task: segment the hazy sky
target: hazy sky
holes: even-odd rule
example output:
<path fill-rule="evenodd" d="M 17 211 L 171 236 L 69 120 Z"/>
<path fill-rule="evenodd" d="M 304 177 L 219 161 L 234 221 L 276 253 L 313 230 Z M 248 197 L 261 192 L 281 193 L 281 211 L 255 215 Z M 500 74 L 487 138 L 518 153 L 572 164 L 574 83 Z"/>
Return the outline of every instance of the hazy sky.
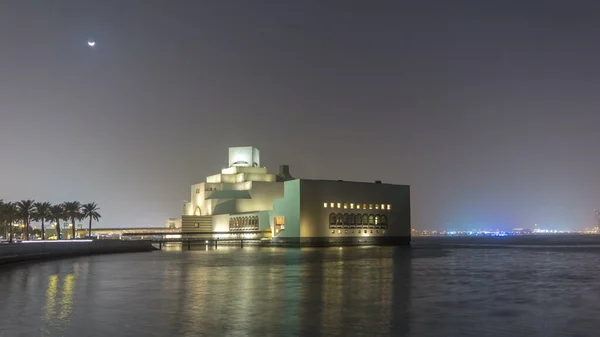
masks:
<path fill-rule="evenodd" d="M 289 164 L 295 177 L 387 182 L 411 185 L 414 228 L 510 228 L 537 223 L 545 227 L 576 228 L 593 225 L 593 209 L 600 206 L 600 1 L 458 1 L 373 1 L 273 0 L 155 1 L 147 0 L 49 1 L 5 0 L 0 3 L 0 198 L 11 200 L 30 198 L 58 203 L 66 200 L 95 201 L 101 206 L 101 226 L 159 226 L 182 211 L 181 201 L 189 198 L 189 186 L 219 171 L 227 162 L 227 147 L 253 144 L 261 150 L 261 161 L 274 171 L 279 164 Z M 86 45 L 91 36 L 97 43 L 94 50 Z"/>

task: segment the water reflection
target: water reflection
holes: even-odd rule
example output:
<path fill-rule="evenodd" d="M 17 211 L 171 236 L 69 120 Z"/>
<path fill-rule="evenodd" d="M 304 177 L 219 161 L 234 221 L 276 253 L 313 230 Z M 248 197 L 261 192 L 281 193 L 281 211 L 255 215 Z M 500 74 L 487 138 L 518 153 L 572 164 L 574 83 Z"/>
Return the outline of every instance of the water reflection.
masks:
<path fill-rule="evenodd" d="M 72 273 L 64 275 L 54 274 L 49 276 L 48 280 L 48 284 L 46 292 L 45 319 L 48 324 L 69 324 L 73 310 L 74 302 L 73 298 L 75 285 L 75 275 Z"/>
<path fill-rule="evenodd" d="M 9 317 L 10 324 L 0 326 L 0 335 L 17 336 L 45 335 L 50 336 L 170 336 L 283 336 L 294 335 L 331 336 L 392 334 L 397 337 L 409 333 L 412 259 L 407 251 L 377 248 L 320 248 L 288 249 L 247 247 L 243 249 L 230 249 L 177 251 L 111 256 L 101 256 L 53 261 L 15 267 L 9 276 L 0 272 L 0 287 L 8 287 L 13 292 L 4 306 L 0 306 L 0 317 Z M 31 324 L 24 326 L 17 320 L 24 316 Z M 19 297 L 25 293 L 32 293 L 25 300 Z"/>

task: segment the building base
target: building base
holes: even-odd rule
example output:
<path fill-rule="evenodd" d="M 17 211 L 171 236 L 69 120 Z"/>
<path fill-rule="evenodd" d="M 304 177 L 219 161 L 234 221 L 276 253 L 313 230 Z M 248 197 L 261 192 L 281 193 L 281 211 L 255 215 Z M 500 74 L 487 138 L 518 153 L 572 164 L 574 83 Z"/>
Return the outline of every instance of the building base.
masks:
<path fill-rule="evenodd" d="M 310 246 L 314 247 L 339 246 L 378 245 L 379 246 L 403 246 L 410 245 L 411 240 L 411 236 L 387 236 L 385 237 L 320 237 L 286 238 L 274 238 L 269 242 L 264 242 L 263 245 L 276 246 L 290 246 L 303 247 Z"/>

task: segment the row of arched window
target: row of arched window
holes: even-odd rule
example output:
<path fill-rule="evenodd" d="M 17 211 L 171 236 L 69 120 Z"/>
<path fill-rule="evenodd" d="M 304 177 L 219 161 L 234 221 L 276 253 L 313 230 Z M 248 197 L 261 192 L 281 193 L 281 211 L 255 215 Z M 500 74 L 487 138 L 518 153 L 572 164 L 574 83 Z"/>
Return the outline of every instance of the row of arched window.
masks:
<path fill-rule="evenodd" d="M 230 217 L 229 222 L 229 227 L 230 231 L 256 230 L 258 230 L 258 225 L 259 221 L 258 216 L 241 216 L 237 217 Z"/>
<path fill-rule="evenodd" d="M 329 228 L 379 228 L 386 229 L 388 224 L 388 220 L 386 215 L 376 214 L 333 213 L 330 213 L 329 218 Z"/>

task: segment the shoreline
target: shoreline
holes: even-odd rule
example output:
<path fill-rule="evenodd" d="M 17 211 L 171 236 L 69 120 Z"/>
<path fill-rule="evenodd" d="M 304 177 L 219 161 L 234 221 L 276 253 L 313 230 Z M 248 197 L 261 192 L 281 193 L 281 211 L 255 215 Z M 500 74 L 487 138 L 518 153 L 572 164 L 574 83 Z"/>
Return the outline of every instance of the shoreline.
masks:
<path fill-rule="evenodd" d="M 34 241 L 0 245 L 0 266 L 8 264 L 31 261 L 61 258 L 77 257 L 93 255 L 144 252 L 150 252 L 156 250 L 150 241 L 94 240 L 74 240 L 70 241 L 53 242 L 51 241 L 38 242 Z"/>

